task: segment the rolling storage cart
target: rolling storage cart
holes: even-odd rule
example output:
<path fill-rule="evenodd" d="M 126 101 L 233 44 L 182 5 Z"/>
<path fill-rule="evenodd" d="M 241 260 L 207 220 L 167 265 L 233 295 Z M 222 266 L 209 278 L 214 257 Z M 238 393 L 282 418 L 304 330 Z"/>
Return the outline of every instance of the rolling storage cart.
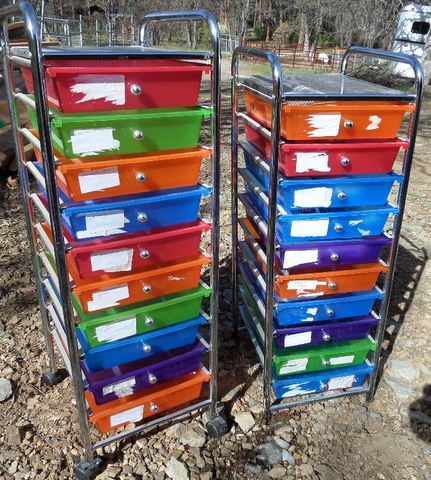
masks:
<path fill-rule="evenodd" d="M 52 387 L 62 379 L 56 360 L 56 350 L 60 353 L 74 386 L 84 457 L 74 471 L 78 479 L 94 479 L 103 462 L 94 450 L 187 414 L 209 409 L 208 434 L 220 437 L 226 430 L 226 422 L 217 407 L 217 377 L 220 149 L 220 44 L 218 24 L 208 11 L 165 12 L 145 15 L 140 27 L 140 45 L 128 47 L 72 48 L 42 48 L 35 10 L 26 1 L 0 10 L 2 26 L 0 37 L 9 104 L 44 333 L 50 367 L 41 380 Z M 145 46 L 148 24 L 168 21 L 204 21 L 210 32 L 212 50 L 207 52 L 156 50 Z M 23 17 L 29 48 L 10 48 L 6 25 L 10 17 Z M 198 106 L 202 74 L 211 75 L 211 105 Z M 202 122 L 207 116 L 211 122 L 211 144 L 206 148 L 198 146 Z M 199 219 L 200 203 L 203 197 L 211 196 L 211 224 Z M 29 94 L 16 92 L 12 67 L 21 68 Z M 18 101 L 26 105 L 33 129 L 23 127 L 16 116 Z M 211 187 L 198 184 L 202 161 L 210 162 Z M 25 161 L 24 140 L 35 146 L 36 162 Z M 199 250 L 202 234 L 210 235 L 210 257 Z M 211 264 L 209 287 L 200 281 L 202 267 Z M 91 422 L 104 436 L 94 443 Z M 209 314 L 201 310 L 204 299 L 209 298 Z M 130 423 L 136 424 L 126 430 L 120 428 Z"/>
<path fill-rule="evenodd" d="M 236 336 L 240 314 L 263 366 L 264 401 L 266 414 L 285 408 L 365 392 L 369 400 L 373 399 L 379 372 L 382 343 L 387 319 L 396 258 L 417 129 L 422 91 L 422 69 L 415 57 L 359 47 L 351 47 L 344 56 L 340 74 L 300 74 L 283 77 L 279 58 L 271 52 L 238 46 L 232 60 L 232 242 L 234 329 Z M 348 76 L 350 58 L 357 56 L 407 64 L 415 71 L 415 87 L 412 94 Z M 272 77 L 240 75 L 241 59 L 248 59 L 270 63 Z M 396 138 L 404 116 L 409 118 L 406 139 Z M 401 170 L 397 174 L 392 169 L 399 152 L 403 152 Z M 391 192 L 396 200 L 395 206 L 388 203 Z M 246 109 L 239 109 L 241 92 Z M 244 130 L 245 140 L 240 139 L 240 125 Z M 239 156 L 244 157 L 244 167 L 239 167 Z"/>

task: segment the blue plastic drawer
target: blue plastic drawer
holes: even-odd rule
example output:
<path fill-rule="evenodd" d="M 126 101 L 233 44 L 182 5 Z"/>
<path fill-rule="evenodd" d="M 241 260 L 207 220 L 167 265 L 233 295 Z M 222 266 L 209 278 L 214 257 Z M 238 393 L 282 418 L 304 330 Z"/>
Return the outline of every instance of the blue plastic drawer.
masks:
<path fill-rule="evenodd" d="M 274 392 L 277 399 L 287 398 L 331 391 L 342 390 L 347 388 L 358 387 L 362 386 L 367 380 L 373 371 L 372 365 L 367 360 L 364 364 L 350 367 L 339 368 L 331 370 L 291 376 L 284 380 L 279 380 L 275 377 L 273 384 Z"/>
<path fill-rule="evenodd" d="M 305 178 L 290 180 L 280 176 L 278 184 L 278 203 L 286 210 L 295 210 L 305 208 L 337 208 L 383 206 L 387 203 L 388 197 L 395 182 L 400 182 L 403 177 L 394 173 L 378 175 L 363 175 L 331 177 L 327 178 L 323 177 L 313 179 Z M 247 168 L 263 186 L 266 193 L 269 188 L 269 164 L 263 160 L 256 159 L 248 153 L 244 152 Z"/>
<path fill-rule="evenodd" d="M 320 299 L 320 297 L 308 300 L 297 300 L 283 301 L 276 297 L 274 299 L 274 322 L 277 327 L 283 327 L 343 319 L 365 316 L 370 314 L 376 301 L 383 298 L 381 291 L 376 288 L 374 290 L 368 291 L 355 292 L 347 294 L 328 296 Z M 265 278 L 257 268 L 253 268 L 249 263 L 243 262 L 240 267 L 245 279 L 253 291 L 264 301 L 265 295 L 266 282 Z"/>
<path fill-rule="evenodd" d="M 70 202 L 65 196 L 61 197 L 67 207 L 62 210 L 62 217 L 66 227 L 76 240 L 85 240 L 127 233 L 142 232 L 163 227 L 167 227 L 197 221 L 201 197 L 210 193 L 208 188 L 199 185 L 196 186 L 137 195 L 118 197 L 113 201 L 100 200 L 80 202 Z"/>
<path fill-rule="evenodd" d="M 92 372 L 113 367 L 145 358 L 194 343 L 197 335 L 198 327 L 206 322 L 204 316 L 200 316 L 195 319 L 180 323 L 148 333 L 130 337 L 106 344 L 95 347 L 90 347 L 86 340 L 85 336 L 78 326 L 76 329 L 78 341 L 84 354 L 87 368 Z"/>

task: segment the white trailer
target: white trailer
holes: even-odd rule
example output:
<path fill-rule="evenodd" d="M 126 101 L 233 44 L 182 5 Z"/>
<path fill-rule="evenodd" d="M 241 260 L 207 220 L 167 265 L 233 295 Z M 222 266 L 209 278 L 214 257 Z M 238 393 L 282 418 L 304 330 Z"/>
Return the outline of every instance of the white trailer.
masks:
<path fill-rule="evenodd" d="M 401 11 L 392 50 L 396 52 L 400 52 L 416 56 L 424 64 L 425 70 L 426 85 L 428 83 L 431 75 L 430 61 L 431 45 L 431 6 L 413 3 L 404 7 Z M 413 70 L 408 66 L 398 64 L 395 68 L 395 72 L 400 75 L 409 78 L 413 78 Z"/>

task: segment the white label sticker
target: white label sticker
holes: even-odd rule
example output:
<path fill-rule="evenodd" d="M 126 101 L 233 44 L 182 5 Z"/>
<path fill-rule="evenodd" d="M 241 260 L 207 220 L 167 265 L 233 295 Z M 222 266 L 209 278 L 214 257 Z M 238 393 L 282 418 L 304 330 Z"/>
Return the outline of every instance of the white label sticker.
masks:
<path fill-rule="evenodd" d="M 88 311 L 94 311 L 115 306 L 118 306 L 120 301 L 129 298 L 129 289 L 127 284 L 122 284 L 122 285 L 115 287 L 102 290 L 93 293 L 92 300 L 87 303 Z"/>
<path fill-rule="evenodd" d="M 109 342 L 136 335 L 137 331 L 136 322 L 136 317 L 132 317 L 113 323 L 96 327 L 95 331 L 96 337 L 99 342 Z"/>
<path fill-rule="evenodd" d="M 286 269 L 290 268 L 294 266 L 302 265 L 304 264 L 317 262 L 318 258 L 318 252 L 317 248 L 312 250 L 296 250 L 286 251 L 284 254 L 283 264 L 283 268 Z"/>
<path fill-rule="evenodd" d="M 369 117 L 370 124 L 366 127 L 366 130 L 374 130 L 378 129 L 382 120 L 382 118 L 376 115 L 373 115 Z"/>
<path fill-rule="evenodd" d="M 320 187 L 315 188 L 310 188 L 298 190 L 294 191 L 294 206 L 297 207 L 309 208 L 312 207 L 324 207 L 326 208 L 330 206 L 333 192 L 333 188 Z"/>
<path fill-rule="evenodd" d="M 308 132 L 309 137 L 335 137 L 339 134 L 339 130 L 341 118 L 341 114 L 315 114 L 308 117 L 310 118 L 307 119 L 309 126 L 313 129 Z"/>
<path fill-rule="evenodd" d="M 115 105 L 125 105 L 125 77 L 122 75 L 79 75 L 74 78 L 77 83 L 70 88 L 72 93 L 83 94 L 83 97 L 75 103 L 82 103 L 102 99 Z"/>
<path fill-rule="evenodd" d="M 318 310 L 318 308 L 316 307 L 312 308 L 308 308 L 306 311 L 306 313 L 312 315 L 316 315 Z"/>
<path fill-rule="evenodd" d="M 326 282 L 322 281 L 312 280 L 293 280 L 288 282 L 287 289 L 290 290 L 316 290 L 317 286 L 322 285 L 326 285 Z"/>
<path fill-rule="evenodd" d="M 352 363 L 354 360 L 355 356 L 353 355 L 347 355 L 349 356 L 345 356 L 330 358 L 329 361 L 331 365 L 339 365 L 343 364 Z"/>
<path fill-rule="evenodd" d="M 130 221 L 125 216 L 123 210 L 114 210 L 110 211 L 84 215 L 86 230 L 82 231 L 77 231 L 77 238 L 82 239 L 100 236 L 107 236 L 122 233 L 124 233 L 123 227 Z"/>
<path fill-rule="evenodd" d="M 91 192 L 99 191 L 115 187 L 120 185 L 120 180 L 118 168 L 116 167 L 94 170 L 90 172 L 83 172 L 78 175 L 78 181 L 80 186 L 80 190 L 83 194 Z"/>
<path fill-rule="evenodd" d="M 297 152 L 296 155 L 296 173 L 319 172 L 330 172 L 331 168 L 328 166 L 329 158 L 327 154 L 323 152 Z"/>
<path fill-rule="evenodd" d="M 292 221 L 291 226 L 291 237 L 323 237 L 327 235 L 329 226 L 329 219 L 321 219 L 317 220 L 296 220 Z"/>
<path fill-rule="evenodd" d="M 93 272 L 100 270 L 107 272 L 115 272 L 130 271 L 132 267 L 132 262 L 134 249 L 124 249 L 115 250 L 104 252 L 100 252 L 91 254 L 90 260 L 91 264 L 91 268 Z"/>
<path fill-rule="evenodd" d="M 116 393 L 118 397 L 124 396 L 133 392 L 133 388 L 136 384 L 135 376 L 131 378 L 120 382 L 119 382 L 105 386 L 102 391 L 103 395 L 107 395 L 111 393 Z"/>
<path fill-rule="evenodd" d="M 303 345 L 311 343 L 312 332 L 310 330 L 309 332 L 305 332 L 287 335 L 285 335 L 284 340 L 284 347 L 290 347 L 299 345 Z"/>
<path fill-rule="evenodd" d="M 111 428 L 128 422 L 137 422 L 143 419 L 144 411 L 144 405 L 132 408 L 120 413 L 111 416 L 110 420 Z"/>
<path fill-rule="evenodd" d="M 296 359 L 290 360 L 284 363 L 282 367 L 280 369 L 280 374 L 283 375 L 306 370 L 308 362 L 308 358 L 303 358 L 301 359 Z"/>
<path fill-rule="evenodd" d="M 355 375 L 348 375 L 350 376 L 345 376 L 333 378 L 329 379 L 328 386 L 328 390 L 334 390 L 348 388 L 352 386 L 355 381 Z"/>
<path fill-rule="evenodd" d="M 114 138 L 113 134 L 115 130 L 112 128 L 101 128 L 97 129 L 82 129 L 73 131 L 70 139 L 73 153 L 82 156 L 94 156 L 103 153 L 107 151 L 118 150 L 120 146 L 120 141 Z"/>
<path fill-rule="evenodd" d="M 316 392 L 316 389 L 309 389 L 309 382 L 301 382 L 303 383 L 293 384 L 288 386 L 289 390 L 283 393 L 283 398 L 287 398 Z M 308 389 L 305 387 L 308 386 Z"/>

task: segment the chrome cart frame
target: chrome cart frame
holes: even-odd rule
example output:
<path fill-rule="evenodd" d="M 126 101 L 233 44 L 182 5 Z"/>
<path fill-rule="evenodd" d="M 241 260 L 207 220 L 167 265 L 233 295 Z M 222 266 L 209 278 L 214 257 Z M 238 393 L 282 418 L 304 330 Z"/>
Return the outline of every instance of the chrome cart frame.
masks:
<path fill-rule="evenodd" d="M 415 57 L 397 53 L 360 47 L 350 47 L 343 57 L 341 73 L 347 76 L 350 59 L 358 55 L 410 65 L 415 74 L 414 97 L 415 110 L 410 117 L 407 133 L 409 146 L 404 153 L 402 172 L 404 179 L 399 185 L 397 197 L 399 212 L 393 216 L 392 231 L 393 239 L 388 258 L 388 271 L 385 276 L 383 287 L 384 296 L 377 311 L 381 319 L 376 334 L 377 349 L 372 356 L 373 370 L 368 383 L 361 387 L 353 387 L 341 391 L 313 394 L 290 401 L 273 401 L 272 379 L 273 305 L 274 283 L 277 275 L 274 266 L 276 247 L 275 231 L 277 216 L 277 197 L 279 153 L 282 102 L 290 100 L 368 100 L 367 95 L 338 95 L 295 93 L 282 93 L 283 80 L 281 62 L 277 55 L 272 52 L 239 46 L 234 52 L 231 67 L 232 111 L 231 153 L 232 189 L 232 256 L 233 324 L 234 334 L 238 335 L 240 314 L 251 337 L 260 361 L 263 365 L 263 383 L 265 410 L 267 418 L 275 411 L 299 405 L 366 392 L 368 401 L 373 401 L 381 363 L 382 342 L 386 328 L 402 221 L 405 208 L 407 192 L 419 119 L 423 84 L 423 73 L 421 65 Z M 246 300 L 241 294 L 241 283 L 247 281 L 241 273 L 239 262 L 242 254 L 239 245 L 239 225 L 238 217 L 239 201 L 247 209 L 238 192 L 238 147 L 243 147 L 239 139 L 239 131 L 240 121 L 247 123 L 271 142 L 271 155 L 269 159 L 269 181 L 266 262 L 266 293 L 264 327 L 260 328 L 257 318 L 253 318 L 247 306 L 240 304 L 241 297 L 246 305 Z M 271 68 L 272 80 L 272 94 L 268 95 L 249 86 L 246 89 L 273 103 L 271 131 L 262 127 L 245 113 L 239 111 L 239 92 L 245 88 L 239 75 L 240 61 L 247 58 L 256 61 L 267 62 Z M 251 325 L 256 328 L 263 341 L 264 349 L 259 344 Z"/>
<path fill-rule="evenodd" d="M 42 381 L 51 387 L 63 379 L 59 371 L 54 346 L 56 345 L 72 378 L 84 457 L 75 470 L 76 479 L 94 478 L 102 466 L 102 459 L 94 454 L 96 449 L 137 434 L 153 427 L 176 419 L 186 414 L 209 409 L 208 433 L 212 436 L 220 436 L 226 432 L 226 421 L 219 413 L 217 406 L 217 382 L 218 360 L 217 344 L 218 334 L 219 248 L 220 172 L 220 35 L 217 21 L 211 13 L 203 10 L 175 12 L 150 13 L 143 18 L 140 28 L 140 48 L 144 47 L 149 23 L 170 21 L 174 22 L 197 21 L 206 23 L 210 33 L 212 51 L 203 53 L 202 58 L 207 60 L 212 67 L 211 80 L 211 98 L 210 105 L 213 110 L 211 130 L 211 175 L 212 187 L 211 210 L 212 223 L 211 234 L 211 247 L 212 263 L 210 277 L 210 286 L 213 291 L 211 298 L 209 322 L 210 327 L 209 366 L 211 374 L 209 398 L 146 422 L 133 428 L 102 439 L 93 443 L 87 412 L 87 406 L 84 394 L 84 383 L 80 366 L 80 356 L 75 330 L 75 319 L 71 302 L 69 275 L 66 260 L 66 253 L 69 247 L 63 235 L 61 217 L 62 204 L 59 198 L 56 177 L 56 159 L 54 155 L 50 131 L 51 116 L 49 111 L 43 67 L 44 51 L 41 45 L 41 35 L 35 11 L 29 3 L 23 1 L 0 10 L 1 29 L 0 34 L 0 44 L 3 54 L 4 77 L 7 89 L 8 100 L 24 206 L 24 210 L 37 287 L 44 337 L 49 361 L 48 370 L 42 377 Z M 53 232 L 53 249 L 56 263 L 60 306 L 65 327 L 65 332 L 59 332 L 60 322 L 54 318 L 49 296 L 45 288 L 43 269 L 48 267 L 43 252 L 39 251 L 36 238 L 36 212 L 37 208 L 50 224 Z M 30 57 L 26 58 L 14 54 L 8 39 L 7 21 L 12 17 L 23 19 Z M 33 102 L 21 93 L 16 93 L 13 75 L 13 65 L 21 65 L 31 68 L 35 92 Z M 26 129 L 21 127 L 18 112 L 18 101 L 36 107 L 40 138 L 40 142 Z M 26 162 L 24 151 L 24 138 L 32 142 L 41 149 L 45 164 L 45 175 L 37 174 L 31 162 Z M 45 184 L 49 207 L 45 210 L 31 190 L 29 173 Z M 182 57 L 187 58 L 189 53 L 185 50 Z M 97 56 L 96 48 L 93 56 Z"/>

